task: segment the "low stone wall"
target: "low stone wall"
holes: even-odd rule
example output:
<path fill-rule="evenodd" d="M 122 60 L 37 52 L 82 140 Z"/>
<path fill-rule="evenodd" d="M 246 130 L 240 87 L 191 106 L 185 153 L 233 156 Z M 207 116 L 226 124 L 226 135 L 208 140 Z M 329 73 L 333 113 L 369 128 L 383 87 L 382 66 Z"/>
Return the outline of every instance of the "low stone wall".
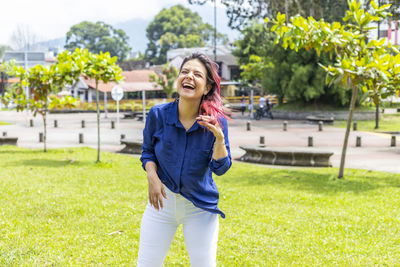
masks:
<path fill-rule="evenodd" d="M 132 140 L 122 139 L 120 140 L 121 144 L 125 145 L 125 146 L 121 151 L 120 149 L 119 153 L 136 154 L 141 154 L 142 152 L 142 141 L 140 140 Z"/>
<path fill-rule="evenodd" d="M 0 145 L 17 145 L 18 138 L 16 137 L 0 137 Z"/>
<path fill-rule="evenodd" d="M 332 117 L 336 120 L 347 120 L 349 111 L 293 111 L 273 110 L 272 108 L 272 114 L 275 119 L 296 120 L 306 120 L 308 116 L 317 116 Z M 375 118 L 375 111 L 356 111 L 353 115 L 353 120 L 370 120 Z"/>
<path fill-rule="evenodd" d="M 302 148 L 304 149 L 282 148 L 281 149 L 250 146 L 241 146 L 239 147 L 247 152 L 240 158 L 241 161 L 264 164 L 279 165 L 300 166 L 323 167 L 331 167 L 330 157 L 333 155 L 333 152 L 316 150 L 317 149 L 310 149 Z"/>

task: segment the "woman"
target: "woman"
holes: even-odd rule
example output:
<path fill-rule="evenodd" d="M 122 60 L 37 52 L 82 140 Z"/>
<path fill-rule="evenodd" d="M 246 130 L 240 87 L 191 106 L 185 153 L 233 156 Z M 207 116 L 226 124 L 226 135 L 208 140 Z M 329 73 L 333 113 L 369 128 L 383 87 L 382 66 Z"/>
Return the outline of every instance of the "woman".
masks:
<path fill-rule="evenodd" d="M 227 123 L 220 96 L 220 79 L 217 73 L 217 65 L 204 55 L 195 53 L 184 59 L 177 80 L 177 90 L 180 98 L 174 102 L 153 107 L 149 113 L 143 133 L 143 150 L 141 158 L 143 168 L 147 171 L 149 202 L 144 213 L 141 224 L 138 263 L 139 267 L 162 266 L 163 262 L 178 226 L 183 223 L 184 237 L 190 260 L 192 266 L 216 266 L 216 256 L 219 224 L 218 215 L 224 218 L 224 213 L 217 208 L 219 194 L 212 177 L 212 172 L 218 175 L 224 174 L 231 167 L 231 157 L 229 147 Z"/>

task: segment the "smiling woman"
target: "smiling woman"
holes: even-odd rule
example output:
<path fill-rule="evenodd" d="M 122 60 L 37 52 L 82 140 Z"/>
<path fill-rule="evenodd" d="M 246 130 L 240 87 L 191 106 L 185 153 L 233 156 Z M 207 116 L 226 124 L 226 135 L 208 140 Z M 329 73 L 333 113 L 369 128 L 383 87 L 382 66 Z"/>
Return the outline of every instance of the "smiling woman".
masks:
<path fill-rule="evenodd" d="M 180 98 L 174 102 L 154 107 L 150 110 L 143 134 L 143 150 L 141 159 L 143 168 L 147 171 L 149 200 L 142 219 L 138 260 L 138 266 L 162 266 L 163 262 L 178 226 L 182 223 L 191 266 L 216 266 L 216 256 L 219 224 L 218 215 L 224 218 L 225 214 L 218 208 L 219 193 L 211 174 L 222 175 L 230 168 L 231 162 L 226 117 L 223 112 L 220 94 L 220 79 L 217 73 L 217 65 L 204 55 L 195 53 L 183 60 L 177 80 L 177 90 Z"/>

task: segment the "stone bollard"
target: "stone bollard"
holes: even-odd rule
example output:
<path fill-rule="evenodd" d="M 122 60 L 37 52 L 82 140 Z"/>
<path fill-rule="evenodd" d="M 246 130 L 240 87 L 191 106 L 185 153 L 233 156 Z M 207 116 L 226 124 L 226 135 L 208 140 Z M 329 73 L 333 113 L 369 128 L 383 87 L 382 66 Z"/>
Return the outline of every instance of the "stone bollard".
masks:
<path fill-rule="evenodd" d="M 265 147 L 265 136 L 260 136 L 260 147 Z"/>
<path fill-rule="evenodd" d="M 318 124 L 318 129 L 319 131 L 323 131 L 323 121 L 319 121 Z"/>
<path fill-rule="evenodd" d="M 3 132 L 2 135 L 4 137 L 8 136 L 7 135 L 7 132 Z"/>
<path fill-rule="evenodd" d="M 313 147 L 313 138 L 314 137 L 310 136 L 308 138 L 308 147 Z"/>
<path fill-rule="evenodd" d="M 84 142 L 84 137 L 83 133 L 79 133 L 79 144 L 83 144 Z"/>
<path fill-rule="evenodd" d="M 83 119 L 81 122 L 81 128 L 85 128 L 85 121 Z"/>
<path fill-rule="evenodd" d="M 120 140 L 121 139 L 125 139 L 126 138 L 125 134 L 121 134 Z"/>
<path fill-rule="evenodd" d="M 392 135 L 391 138 L 391 147 L 395 147 L 396 145 L 396 136 Z"/>
<path fill-rule="evenodd" d="M 283 131 L 287 131 L 288 122 L 286 121 L 284 121 L 283 124 Z"/>
<path fill-rule="evenodd" d="M 115 129 L 115 121 L 111 121 L 111 129 Z"/>
<path fill-rule="evenodd" d="M 353 122 L 353 131 L 357 131 L 357 122 Z"/>
<path fill-rule="evenodd" d="M 33 119 L 30 119 L 30 127 L 34 127 L 34 124 Z"/>
<path fill-rule="evenodd" d="M 357 136 L 356 139 L 356 147 L 361 147 L 361 136 Z"/>
<path fill-rule="evenodd" d="M 42 143 L 43 141 L 43 133 L 41 132 L 39 132 L 39 142 Z"/>
<path fill-rule="evenodd" d="M 58 128 L 58 121 L 56 120 L 54 120 L 54 128 Z"/>
<path fill-rule="evenodd" d="M 251 125 L 250 121 L 247 121 L 246 126 L 247 131 L 251 131 Z"/>

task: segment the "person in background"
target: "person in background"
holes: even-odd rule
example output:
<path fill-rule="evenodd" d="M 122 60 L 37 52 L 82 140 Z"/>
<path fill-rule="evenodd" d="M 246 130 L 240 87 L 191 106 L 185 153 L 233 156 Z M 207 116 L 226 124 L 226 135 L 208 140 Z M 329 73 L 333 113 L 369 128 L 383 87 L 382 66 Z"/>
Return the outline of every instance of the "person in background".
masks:
<path fill-rule="evenodd" d="M 263 109 L 264 108 L 266 103 L 266 99 L 264 94 L 262 94 L 259 99 L 259 108 Z"/>
<path fill-rule="evenodd" d="M 244 96 L 243 94 L 241 100 L 240 104 L 240 108 L 242 115 L 243 117 L 244 115 L 244 113 L 246 109 L 246 105 Z"/>
<path fill-rule="evenodd" d="M 138 267 L 146 267 L 161 266 L 168 251 L 178 226 L 183 223 L 184 237 L 190 260 L 191 266 L 212 267 L 216 266 L 216 257 L 219 226 L 219 215 L 224 219 L 225 215 L 218 207 L 219 193 L 213 178 L 212 174 L 221 175 L 228 171 L 232 163 L 229 145 L 227 117 L 224 113 L 220 92 L 220 80 L 217 70 L 218 65 L 202 54 L 194 53 L 183 60 L 177 80 L 177 90 L 180 98 L 173 102 L 156 106 L 150 110 L 143 133 L 143 151 L 141 157 L 142 165 L 147 174 L 148 184 L 148 204 L 144 212 L 141 223 L 138 262 Z"/>

